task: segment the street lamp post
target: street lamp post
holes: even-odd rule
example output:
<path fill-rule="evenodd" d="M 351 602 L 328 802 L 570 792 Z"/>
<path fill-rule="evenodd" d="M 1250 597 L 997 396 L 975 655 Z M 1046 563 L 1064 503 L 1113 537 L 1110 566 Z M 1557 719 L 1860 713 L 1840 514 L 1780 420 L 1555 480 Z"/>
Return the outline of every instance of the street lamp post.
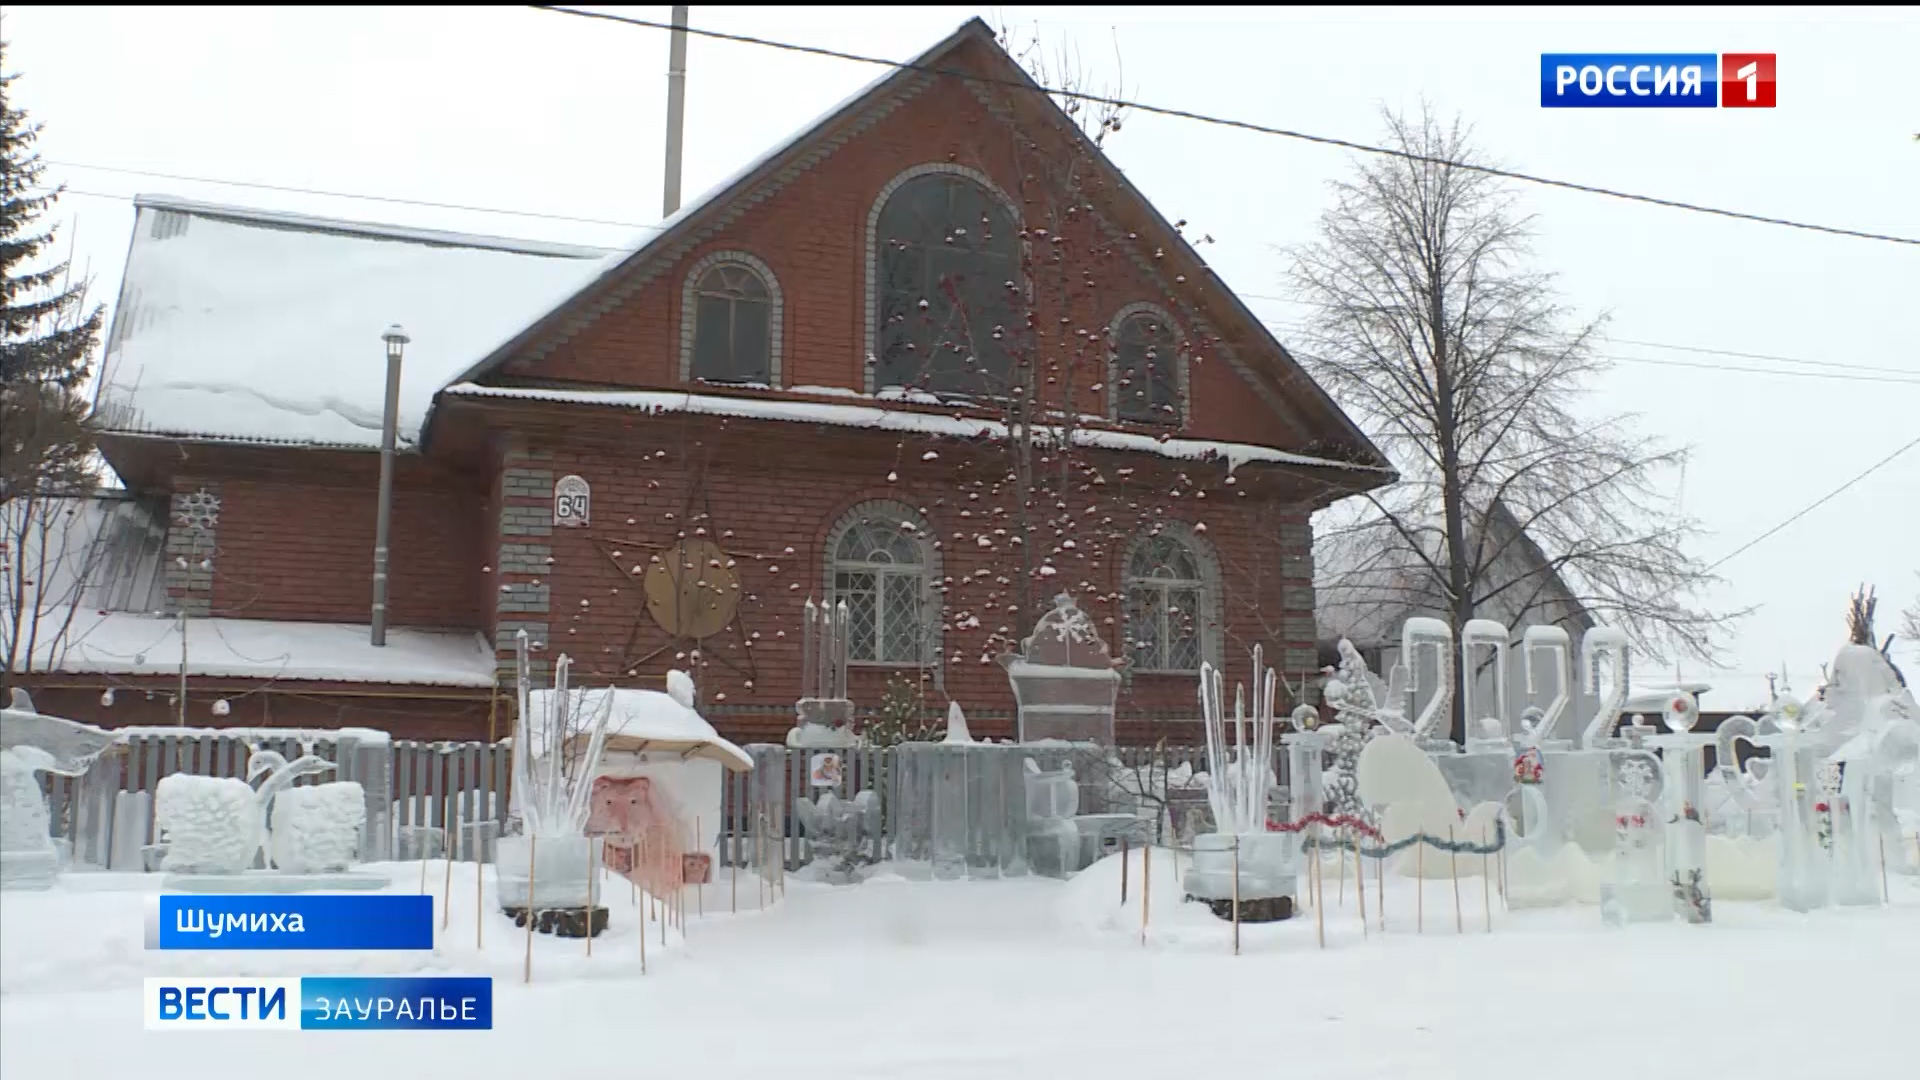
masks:
<path fill-rule="evenodd" d="M 394 324 L 382 335 L 386 346 L 387 374 L 381 445 L 381 457 L 374 560 L 371 644 L 376 647 L 385 647 L 389 570 L 389 550 L 395 442 L 403 350 L 409 339 L 400 325 Z"/>

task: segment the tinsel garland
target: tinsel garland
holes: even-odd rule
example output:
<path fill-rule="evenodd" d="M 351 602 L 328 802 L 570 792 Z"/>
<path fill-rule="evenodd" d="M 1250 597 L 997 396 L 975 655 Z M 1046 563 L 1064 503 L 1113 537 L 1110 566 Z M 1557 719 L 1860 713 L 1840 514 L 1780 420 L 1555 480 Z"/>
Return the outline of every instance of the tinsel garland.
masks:
<path fill-rule="evenodd" d="M 1424 843 L 1429 847 L 1444 852 L 1467 855 L 1490 855 L 1503 851 L 1507 841 L 1504 819 L 1495 818 L 1495 838 L 1490 844 L 1475 844 L 1469 841 L 1453 841 L 1418 832 L 1394 843 L 1371 848 L 1359 847 L 1359 854 L 1364 858 L 1381 859 L 1393 856 L 1417 843 Z M 1378 831 L 1354 818 L 1316 814 L 1292 823 L 1269 823 L 1269 831 L 1298 832 L 1310 825 L 1325 825 L 1331 828 L 1351 828 L 1377 839 L 1380 835 Z M 1324 841 L 1316 836 L 1303 840 L 1303 849 L 1354 850 L 1351 844 L 1329 839 Z"/>

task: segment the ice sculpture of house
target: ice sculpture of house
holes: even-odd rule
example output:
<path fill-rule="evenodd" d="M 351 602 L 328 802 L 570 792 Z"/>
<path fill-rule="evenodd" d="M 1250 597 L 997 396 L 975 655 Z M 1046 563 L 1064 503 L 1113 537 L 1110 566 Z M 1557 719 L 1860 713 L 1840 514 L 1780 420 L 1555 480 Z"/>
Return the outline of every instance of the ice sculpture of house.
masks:
<path fill-rule="evenodd" d="M 1019 741 L 1063 740 L 1113 745 L 1115 708 L 1120 682 L 1119 670 L 1127 661 L 1113 659 L 1089 616 L 1079 608 L 1070 594 L 1056 596 L 1054 609 L 1041 617 L 1032 635 L 1023 641 L 1021 652 L 1000 657 L 1008 672 L 1017 702 L 1017 731 Z"/>
<path fill-rule="evenodd" d="M 696 826 L 701 834 L 687 850 L 712 850 L 720 832 L 722 790 L 726 773 L 751 771 L 754 762 L 742 749 L 725 739 L 695 709 L 670 693 L 631 689 L 568 690 L 579 699 L 570 704 L 578 716 L 595 716 L 603 704 L 603 695 L 613 695 L 606 741 L 594 778 L 596 818 L 605 819 L 606 801 L 598 793 L 608 786 L 630 787 L 635 797 L 619 800 L 621 820 L 589 820 L 588 832 L 638 835 L 651 825 L 675 829 L 679 837 L 693 839 Z M 589 741 L 583 735 L 568 739 L 569 764 L 576 762 Z M 545 709 L 545 698 L 555 691 L 542 690 L 531 693 L 531 709 Z"/>

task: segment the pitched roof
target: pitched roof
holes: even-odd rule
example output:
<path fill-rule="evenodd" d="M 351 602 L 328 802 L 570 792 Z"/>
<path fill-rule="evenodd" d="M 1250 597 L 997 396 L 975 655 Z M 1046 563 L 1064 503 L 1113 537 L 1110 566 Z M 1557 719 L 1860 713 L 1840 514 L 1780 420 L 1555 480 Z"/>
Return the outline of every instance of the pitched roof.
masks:
<path fill-rule="evenodd" d="M 413 443 L 435 393 L 464 365 L 489 350 L 527 317 L 574 293 L 607 251 L 205 204 L 159 196 L 139 196 L 130 251 L 96 392 L 96 403 L 108 431 L 224 441 L 369 448 L 379 446 L 385 396 L 384 330 L 397 322 L 412 336 L 403 361 L 398 430 L 401 444 Z"/>
<path fill-rule="evenodd" d="M 1083 147 L 1119 190 L 1121 199 L 1143 208 L 1158 245 L 1205 274 L 1215 288 L 1189 290 L 1220 306 L 1257 351 L 1268 350 L 1280 360 L 1271 383 L 1252 373 L 1230 344 L 1224 344 L 1225 359 L 1252 382 L 1254 390 L 1283 416 L 1302 409 L 1317 416 L 1320 427 L 1337 433 L 1337 444 L 1322 451 L 1391 474 L 1391 464 L 1273 336 L 1270 331 L 1218 277 L 1187 241 L 1041 88 L 1000 47 L 987 23 L 976 16 L 920 55 L 875 80 L 661 223 L 655 232 L 556 307 L 532 321 L 447 385 L 480 382 L 518 355 L 537 357 L 584 330 L 647 282 L 657 270 L 693 250 L 710 233 L 771 194 L 807 160 L 822 157 L 886 114 L 907 92 L 931 84 L 936 64 L 968 41 L 981 42 L 1001 62 L 1006 74 L 995 78 L 1031 91 L 1048 121 Z"/>

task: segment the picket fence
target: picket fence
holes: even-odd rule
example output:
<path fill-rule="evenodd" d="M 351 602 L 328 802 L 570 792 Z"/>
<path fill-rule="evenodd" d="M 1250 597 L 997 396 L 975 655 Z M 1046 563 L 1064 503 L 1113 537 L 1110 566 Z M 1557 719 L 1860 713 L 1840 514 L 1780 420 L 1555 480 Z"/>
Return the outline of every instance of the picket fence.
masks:
<path fill-rule="evenodd" d="M 353 779 L 378 790 L 377 753 L 390 754 L 390 809 L 384 823 L 370 823 L 372 856 L 414 858 L 424 850 L 448 851 L 456 861 L 490 861 L 493 841 L 506 828 L 511 758 L 508 742 L 435 742 L 406 740 L 360 744 L 347 755 L 333 739 L 149 733 L 124 738 L 118 753 L 107 755 L 83 778 L 43 777 L 55 836 L 70 843 L 75 861 L 118 869 L 143 869 L 140 851 L 157 843 L 152 818 L 152 796 L 161 778 L 174 773 L 243 778 L 251 746 L 275 750 L 290 760 L 308 753 L 336 763 L 336 770 L 296 781 L 301 785 Z M 724 775 L 716 855 L 721 865 L 751 865 L 756 847 L 775 851 L 790 871 L 813 859 L 812 843 L 794 817 L 794 799 L 821 793 L 810 784 L 810 751 L 755 743 L 744 748 L 756 763 L 753 771 Z M 884 835 L 874 838 L 873 858 L 886 858 L 901 827 L 896 755 L 891 748 L 865 747 L 839 751 L 841 762 L 840 797 L 871 789 L 880 794 Z M 1204 769 L 1204 747 L 1161 747 L 1120 748 L 1121 765 L 1131 768 Z M 1275 769 L 1281 785 L 1287 785 L 1285 753 L 1276 752 Z"/>

